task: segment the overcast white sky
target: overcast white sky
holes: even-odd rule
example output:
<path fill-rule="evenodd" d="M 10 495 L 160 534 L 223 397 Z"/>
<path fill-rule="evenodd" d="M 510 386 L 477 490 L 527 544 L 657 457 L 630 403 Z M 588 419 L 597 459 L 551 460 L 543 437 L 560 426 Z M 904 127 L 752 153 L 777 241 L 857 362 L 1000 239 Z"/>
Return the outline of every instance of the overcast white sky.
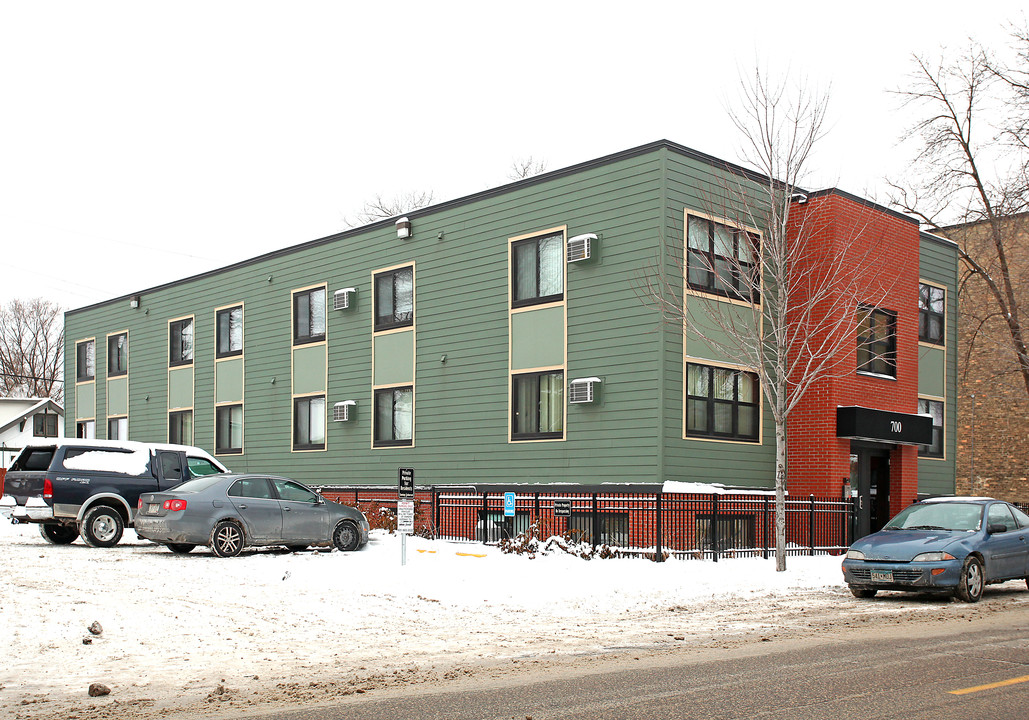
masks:
<path fill-rule="evenodd" d="M 198 1 L 61 2 L 0 0 L 0 302 L 43 295 L 71 309 L 146 288 L 282 247 L 333 234 L 371 197 L 431 189 L 439 202 L 505 183 L 513 160 L 530 156 L 555 169 L 663 138 L 736 162 L 739 140 L 723 110 L 736 97 L 739 74 L 759 63 L 831 88 L 830 134 L 818 149 L 809 188 L 835 185 L 864 196 L 882 192 L 881 178 L 902 173 L 911 153 L 896 142 L 908 122 L 888 91 L 904 85 L 913 52 L 938 57 L 942 45 L 958 51 L 972 36 L 993 46 L 1007 42 L 1006 23 L 1023 20 L 1023 2 L 968 2 L 762 3 L 614 2 L 336 2 Z"/>

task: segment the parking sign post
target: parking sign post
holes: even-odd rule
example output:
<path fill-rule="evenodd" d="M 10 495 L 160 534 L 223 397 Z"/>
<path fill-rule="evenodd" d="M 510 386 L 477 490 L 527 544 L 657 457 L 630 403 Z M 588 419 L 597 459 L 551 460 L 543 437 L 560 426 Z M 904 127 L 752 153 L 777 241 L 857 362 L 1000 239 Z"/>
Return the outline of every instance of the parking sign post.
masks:
<path fill-rule="evenodd" d="M 415 494 L 414 489 L 415 485 L 414 468 L 398 468 L 397 531 L 401 538 L 401 566 L 406 565 L 406 538 L 408 533 L 414 533 L 414 500 Z"/>

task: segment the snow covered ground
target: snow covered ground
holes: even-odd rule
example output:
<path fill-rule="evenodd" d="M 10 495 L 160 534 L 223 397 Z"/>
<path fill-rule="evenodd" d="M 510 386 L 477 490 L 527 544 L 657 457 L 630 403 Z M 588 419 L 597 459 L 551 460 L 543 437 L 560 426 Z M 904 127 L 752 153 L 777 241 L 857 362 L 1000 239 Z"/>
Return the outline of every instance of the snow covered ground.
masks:
<path fill-rule="evenodd" d="M 478 545 L 408 538 L 406 566 L 401 566 L 400 538 L 374 530 L 370 544 L 357 553 L 260 551 L 222 560 L 201 547 L 188 556 L 177 556 L 128 532 L 122 544 L 110 550 L 90 549 L 80 542 L 61 547 L 45 544 L 35 525 L 0 525 L 0 631 L 7 645 L 0 671 L 0 716 L 16 718 L 89 718 L 194 715 L 215 707 L 253 706 L 293 699 L 311 702 L 406 682 L 434 682 L 485 664 L 540 658 L 580 658 L 627 650 L 656 651 L 756 635 L 771 637 L 813 625 L 812 617 L 846 611 L 849 617 L 872 614 L 954 612 L 968 607 L 941 601 L 867 603 L 853 600 L 843 586 L 838 557 L 790 558 L 787 573 L 775 573 L 772 560 L 672 561 L 661 564 L 635 559 L 585 561 L 561 554 L 531 559 Z M 111 687 L 110 696 L 90 698 L 86 690 L 95 681 Z M 104 631 L 94 638 L 86 628 L 96 620 Z"/>

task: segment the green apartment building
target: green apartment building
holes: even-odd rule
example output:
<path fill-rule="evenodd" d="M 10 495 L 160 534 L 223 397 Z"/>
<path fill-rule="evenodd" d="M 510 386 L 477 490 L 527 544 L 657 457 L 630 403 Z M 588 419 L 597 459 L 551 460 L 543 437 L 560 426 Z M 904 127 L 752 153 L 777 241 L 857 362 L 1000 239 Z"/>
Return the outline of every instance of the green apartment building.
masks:
<path fill-rule="evenodd" d="M 753 374 L 693 344 L 638 297 L 632 280 L 646 265 L 662 261 L 672 276 L 690 249 L 716 259 L 723 252 L 746 252 L 739 238 L 760 237 L 763 228 L 736 227 L 732 209 L 713 204 L 729 184 L 758 187 L 761 176 L 668 141 L 660 141 L 313 241 L 66 313 L 67 434 L 80 436 L 178 442 L 203 446 L 235 470 L 284 474 L 314 485 L 396 485 L 398 467 L 416 468 L 418 485 L 662 483 L 671 480 L 767 489 L 774 484 L 774 431 Z M 934 403 L 934 445 L 910 445 L 903 437 L 790 435 L 815 454 L 826 442 L 852 465 L 850 442 L 880 444 L 905 492 L 953 492 L 957 254 L 950 242 L 920 234 L 911 220 L 846 194 L 828 190 L 825 196 L 889 219 L 904 231 L 894 239 L 915 274 L 884 319 L 897 323 L 893 340 L 897 383 L 875 375 L 885 394 L 904 383 L 904 401 L 884 411 L 925 418 L 921 397 Z M 842 469 L 827 462 L 824 472 L 808 467 L 796 476 L 804 491 L 840 494 Z M 932 358 L 918 362 L 919 340 L 904 335 L 928 312 L 947 329 L 926 347 Z M 692 295 L 723 302 L 717 279 L 688 278 Z M 920 309 L 920 286 L 938 288 Z M 835 429 L 836 402 L 822 408 Z M 914 369 L 904 362 L 915 351 Z"/>

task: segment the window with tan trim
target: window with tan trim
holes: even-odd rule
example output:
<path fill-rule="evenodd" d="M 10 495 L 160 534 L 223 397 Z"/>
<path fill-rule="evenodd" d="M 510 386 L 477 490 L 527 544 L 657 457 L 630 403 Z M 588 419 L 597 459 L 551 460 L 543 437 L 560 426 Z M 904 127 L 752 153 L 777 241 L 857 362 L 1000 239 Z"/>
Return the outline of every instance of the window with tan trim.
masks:
<path fill-rule="evenodd" d="M 558 232 L 517 240 L 511 244 L 511 307 L 515 308 L 560 301 L 564 298 L 564 232 Z"/>
<path fill-rule="evenodd" d="M 511 440 L 564 439 L 564 417 L 565 387 L 563 369 L 533 372 L 512 374 L 512 397 Z"/>
<path fill-rule="evenodd" d="M 687 281 L 690 288 L 700 292 L 715 294 L 746 302 L 758 302 L 758 255 L 760 239 L 757 234 L 706 218 L 687 214 Z"/>
<path fill-rule="evenodd" d="M 754 442 L 759 440 L 759 407 L 760 399 L 759 382 L 756 374 L 738 369 L 687 363 L 686 412 L 686 436 L 693 437 Z"/>
<path fill-rule="evenodd" d="M 944 402 L 925 398 L 918 398 L 918 414 L 929 414 L 932 418 L 932 443 L 928 445 L 920 445 L 918 451 L 919 457 L 934 458 L 940 459 L 944 457 L 943 437 L 944 433 Z"/>

